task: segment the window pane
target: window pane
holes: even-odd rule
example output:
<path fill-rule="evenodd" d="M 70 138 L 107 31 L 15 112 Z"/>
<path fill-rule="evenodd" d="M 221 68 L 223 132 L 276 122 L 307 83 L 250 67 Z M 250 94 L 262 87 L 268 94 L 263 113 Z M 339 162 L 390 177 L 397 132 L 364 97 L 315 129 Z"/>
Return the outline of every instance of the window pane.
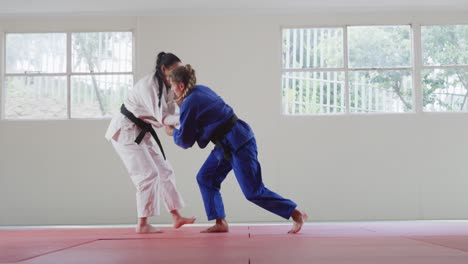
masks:
<path fill-rule="evenodd" d="M 425 111 L 468 111 L 467 103 L 468 91 L 468 69 L 458 69 L 438 69 L 424 70 L 422 74 L 423 86 L 423 107 Z"/>
<path fill-rule="evenodd" d="M 110 72 L 132 72 L 132 32 L 96 32 L 94 33 L 72 33 L 72 68 L 73 72 L 93 72 L 97 73 Z"/>
<path fill-rule="evenodd" d="M 310 28 L 306 29 L 283 29 L 283 68 L 287 69 L 298 68 L 320 68 L 343 67 L 343 32 L 342 28 Z"/>
<path fill-rule="evenodd" d="M 357 71 L 353 72 L 349 72 L 350 108 L 350 112 L 407 112 L 412 111 L 413 107 L 412 92 L 412 80 L 410 71 Z"/>
<path fill-rule="evenodd" d="M 27 72 L 34 73 L 64 73 L 66 70 L 66 35 L 65 33 L 17 34 L 6 34 L 6 73 L 23 73 Z"/>
<path fill-rule="evenodd" d="M 411 67 L 411 49 L 410 26 L 354 26 L 348 28 L 348 43 L 349 67 L 354 68 L 373 68 L 396 67 Z"/>
<path fill-rule="evenodd" d="M 66 77 L 60 76 L 52 76 L 22 77 L 6 77 L 5 84 L 6 91 L 5 96 L 5 119 L 54 119 L 67 118 L 67 100 Z"/>
<path fill-rule="evenodd" d="M 422 37 L 423 61 L 424 65 L 468 65 L 468 25 L 452 25 L 448 26 L 422 26 Z"/>
<path fill-rule="evenodd" d="M 345 102 L 344 85 L 344 72 L 285 72 L 282 77 L 283 95 L 283 114 L 309 114 L 332 113 L 346 112 Z"/>
<path fill-rule="evenodd" d="M 71 86 L 72 94 L 71 116 L 74 118 L 88 118 L 111 117 L 114 111 L 118 110 L 126 96 L 128 91 L 133 85 L 133 75 L 94 75 L 90 76 L 72 76 Z"/>

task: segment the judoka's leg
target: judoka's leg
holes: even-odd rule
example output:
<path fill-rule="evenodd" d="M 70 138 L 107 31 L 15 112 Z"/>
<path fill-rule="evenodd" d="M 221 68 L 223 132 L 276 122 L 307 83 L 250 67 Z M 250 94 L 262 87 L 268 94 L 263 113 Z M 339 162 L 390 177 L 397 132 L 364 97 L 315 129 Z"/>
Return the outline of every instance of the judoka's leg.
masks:
<path fill-rule="evenodd" d="M 187 218 L 180 215 L 179 210 L 184 206 L 184 202 L 181 196 L 176 187 L 176 183 L 175 174 L 173 169 L 169 161 L 164 159 L 159 149 L 154 146 L 149 150 L 154 162 L 155 170 L 159 171 L 159 178 L 157 182 L 158 187 L 160 196 L 160 199 L 164 201 L 165 206 L 172 216 L 173 220 L 173 224 L 175 228 L 179 228 L 185 224 L 190 224 L 194 223 L 195 219 L 194 217 L 190 218 Z"/>
<path fill-rule="evenodd" d="M 228 227 L 227 223 L 225 220 L 225 212 L 221 194 L 220 192 L 221 184 L 229 172 L 232 168 L 230 162 L 223 159 L 219 160 L 216 156 L 214 151 L 212 151 L 203 165 L 197 175 L 197 180 L 202 196 L 208 220 L 212 220 L 216 219 L 216 225 L 202 232 L 228 232 Z"/>
<path fill-rule="evenodd" d="M 292 228 L 298 233 L 303 222 L 302 213 L 296 209 L 297 205 L 296 203 L 279 195 L 265 187 L 262 180 L 261 167 L 257 157 L 257 149 L 255 139 L 253 139 L 236 152 L 233 154 L 232 164 L 235 175 L 245 196 L 248 200 L 265 209 L 286 219 L 292 217 L 298 228 Z M 301 217 L 297 214 L 299 213 Z"/>
<path fill-rule="evenodd" d="M 156 183 L 158 176 L 158 171 L 154 169 L 153 161 L 146 145 L 129 144 L 127 145 L 120 144 L 112 140 L 112 143 L 117 153 L 118 153 L 127 169 L 131 179 L 136 189 L 137 212 L 138 216 L 138 223 L 136 229 L 137 233 L 147 233 L 162 232 L 147 223 L 147 218 L 154 215 L 159 215 L 159 201 L 157 192 L 158 192 Z"/>

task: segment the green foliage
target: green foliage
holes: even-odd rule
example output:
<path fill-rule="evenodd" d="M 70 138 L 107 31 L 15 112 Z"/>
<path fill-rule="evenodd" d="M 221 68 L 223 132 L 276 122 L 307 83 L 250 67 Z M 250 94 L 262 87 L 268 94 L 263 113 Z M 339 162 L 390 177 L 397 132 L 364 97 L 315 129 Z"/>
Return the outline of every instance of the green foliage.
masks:
<path fill-rule="evenodd" d="M 426 65 L 468 65 L 468 25 L 456 25 L 454 26 L 427 26 L 422 28 L 423 62 Z"/>
<path fill-rule="evenodd" d="M 422 75 L 422 83 L 424 88 L 423 97 L 423 106 L 427 109 L 437 107 L 437 110 L 448 111 L 459 111 L 466 110 L 468 90 L 468 71 L 460 68 L 453 68 L 444 70 L 424 71 Z M 424 65 L 468 65 L 468 25 L 455 25 L 453 26 L 428 26 L 422 28 L 423 58 Z"/>
<path fill-rule="evenodd" d="M 365 27 L 348 27 L 348 39 L 349 67 L 354 68 L 371 68 L 394 67 L 411 67 L 411 49 L 410 26 L 367 26 Z"/>

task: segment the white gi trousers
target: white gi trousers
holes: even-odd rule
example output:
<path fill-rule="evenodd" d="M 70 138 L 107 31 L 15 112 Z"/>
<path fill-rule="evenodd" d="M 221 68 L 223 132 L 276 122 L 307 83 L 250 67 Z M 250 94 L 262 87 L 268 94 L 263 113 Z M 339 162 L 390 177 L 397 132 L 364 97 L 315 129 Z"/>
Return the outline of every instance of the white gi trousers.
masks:
<path fill-rule="evenodd" d="M 136 189 L 137 213 L 139 218 L 160 215 L 160 201 L 162 200 L 165 206 L 168 211 L 181 209 L 184 205 L 183 199 L 176 188 L 175 175 L 172 167 L 168 160 L 165 160 L 157 144 L 154 144 L 148 132 L 140 144 L 133 143 L 128 143 L 128 141 L 118 139 L 118 142 L 113 139 L 111 141 L 116 151 L 122 160 Z"/>

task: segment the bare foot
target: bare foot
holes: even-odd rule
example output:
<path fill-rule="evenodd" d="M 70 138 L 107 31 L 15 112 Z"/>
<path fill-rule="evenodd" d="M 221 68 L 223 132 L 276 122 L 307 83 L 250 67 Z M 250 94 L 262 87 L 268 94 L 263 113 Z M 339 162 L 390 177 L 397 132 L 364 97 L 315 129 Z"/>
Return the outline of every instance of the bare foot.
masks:
<path fill-rule="evenodd" d="M 308 215 L 304 212 L 298 211 L 300 210 L 295 209 L 293 212 L 293 214 L 291 216 L 293 220 L 293 226 L 290 231 L 287 232 L 290 234 L 294 234 L 298 233 L 301 229 L 304 223 L 304 222 L 308 220 Z"/>
<path fill-rule="evenodd" d="M 193 224 L 195 222 L 196 218 L 194 217 L 189 218 L 183 217 L 179 217 L 175 219 L 174 218 L 173 227 L 177 229 L 186 224 Z"/>
<path fill-rule="evenodd" d="M 222 219 L 218 219 L 216 220 L 216 224 L 213 226 L 201 231 L 201 233 L 221 233 L 228 232 L 229 230 L 228 224 L 226 220 L 224 218 Z"/>
<path fill-rule="evenodd" d="M 163 233 L 163 231 L 162 230 L 155 227 L 149 224 L 145 224 L 147 225 L 139 226 L 139 224 L 136 228 L 136 233 L 142 234 L 155 233 Z"/>

